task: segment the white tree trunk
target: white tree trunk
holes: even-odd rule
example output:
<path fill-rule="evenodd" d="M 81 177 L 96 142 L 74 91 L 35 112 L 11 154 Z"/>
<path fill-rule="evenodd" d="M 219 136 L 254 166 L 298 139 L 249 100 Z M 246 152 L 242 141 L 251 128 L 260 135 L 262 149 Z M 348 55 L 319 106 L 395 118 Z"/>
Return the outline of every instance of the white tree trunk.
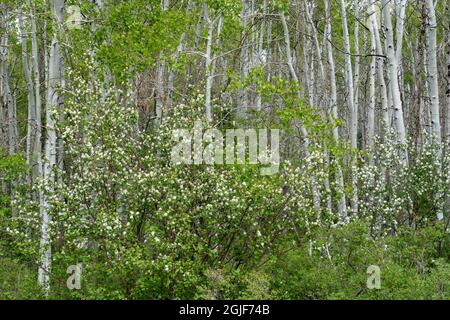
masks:
<path fill-rule="evenodd" d="M 26 145 L 26 161 L 29 166 L 35 165 L 31 163 L 32 155 L 32 149 L 33 141 L 35 137 L 35 125 L 36 121 L 35 106 L 35 101 L 31 67 L 28 61 L 27 39 L 26 32 L 24 28 L 23 19 L 23 14 L 20 10 L 18 13 L 18 24 L 20 32 L 21 41 L 22 57 L 22 65 L 26 83 L 27 87 L 28 103 L 27 130 Z"/>
<path fill-rule="evenodd" d="M 241 81 L 243 81 L 247 78 L 249 70 L 249 65 L 248 42 L 248 6 L 248 0 L 242 0 L 241 22 L 243 27 L 242 40 L 240 54 L 240 69 Z M 238 94 L 237 103 L 237 115 L 241 118 L 245 116 L 248 106 L 248 94 L 246 88 L 242 88 Z"/>
<path fill-rule="evenodd" d="M 446 88 L 446 117 L 445 130 L 446 140 L 447 149 L 450 149 L 450 20 L 449 23 L 448 28 L 446 36 L 447 41 L 446 50 L 446 79 L 447 83 Z M 446 11 L 447 9 L 447 14 L 449 14 L 450 12 L 450 3 L 449 1 Z"/>
<path fill-rule="evenodd" d="M 357 149 L 358 123 L 358 107 L 355 101 L 355 96 L 354 98 L 355 91 L 351 56 L 350 39 L 347 21 L 347 5 L 346 0 L 341 0 L 341 12 L 345 58 L 345 80 L 347 92 L 347 103 L 350 114 L 349 128 L 350 142 L 352 149 Z M 356 216 L 358 212 L 358 200 L 356 179 L 356 175 L 353 169 L 354 165 L 353 160 L 351 161 L 352 171 L 352 198 L 351 205 L 353 214 Z"/>
<path fill-rule="evenodd" d="M 286 61 L 292 80 L 296 83 L 300 82 L 294 68 L 292 60 L 292 56 L 290 42 L 289 31 L 284 13 L 281 11 L 280 16 L 284 34 Z M 320 193 L 318 189 L 317 184 L 313 177 L 312 182 L 313 205 L 315 210 L 320 211 Z M 310 157 L 309 148 L 310 143 L 307 131 L 301 123 L 300 125 L 300 130 L 302 134 L 304 139 L 304 143 L 303 148 L 306 156 Z M 300 95 L 300 91 L 298 94 Z"/>
<path fill-rule="evenodd" d="M 41 138 L 42 134 L 41 113 L 42 105 L 41 98 L 40 75 L 39 62 L 38 49 L 36 21 L 36 17 L 35 16 L 36 12 L 35 8 L 35 4 L 33 4 L 33 7 L 30 12 L 31 26 L 31 42 L 32 46 L 31 51 L 31 61 L 33 66 L 34 78 L 35 100 L 35 111 L 36 117 L 35 132 L 35 136 L 33 150 L 33 154 L 35 158 L 35 166 L 33 169 L 34 174 L 38 179 L 42 179 L 42 158 L 41 154 L 42 150 Z"/>
<path fill-rule="evenodd" d="M 164 78 L 165 64 L 167 64 L 160 53 L 159 61 L 156 68 L 155 87 L 155 94 L 156 92 L 155 101 L 155 110 L 156 122 L 157 124 L 161 121 L 162 117 L 162 113 L 164 94 Z M 168 9 L 169 4 L 169 0 L 162 0 L 162 10 L 165 11 Z"/>
<path fill-rule="evenodd" d="M 383 133 L 386 134 L 389 129 L 390 125 L 390 121 L 388 109 L 388 99 L 387 88 L 384 76 L 384 57 L 383 59 L 384 52 L 380 37 L 377 17 L 378 11 L 374 1 L 370 6 L 369 14 L 370 20 L 371 32 L 375 38 L 376 43 L 377 65 L 377 70 L 378 78 L 380 89 L 381 103 L 382 117 L 382 121 Z M 369 2 L 372 0 L 368 0 Z"/>
<path fill-rule="evenodd" d="M 206 84 L 205 101 L 205 110 L 206 116 L 208 123 L 212 123 L 212 115 L 211 96 L 212 84 L 213 80 L 212 69 L 212 50 L 213 34 L 214 24 L 209 14 L 207 14 L 207 41 L 205 59 Z"/>
<path fill-rule="evenodd" d="M 354 71 L 354 103 L 355 117 L 353 125 L 354 126 L 354 130 L 353 134 L 357 136 L 352 138 L 357 141 L 358 131 L 359 106 L 359 95 L 360 91 L 359 87 L 360 81 L 360 61 L 359 38 L 359 24 L 360 6 L 357 0 L 354 3 L 354 14 L 355 18 L 354 27 L 354 66 L 355 64 Z"/>
<path fill-rule="evenodd" d="M 388 70 L 390 81 L 390 90 L 393 104 L 396 129 L 398 142 L 405 144 L 406 142 L 406 133 L 404 121 L 403 109 L 400 92 L 398 77 L 398 65 L 397 56 L 395 50 L 391 14 L 391 0 L 382 0 L 383 16 L 386 34 L 386 41 L 388 61 Z M 404 163 L 407 164 L 408 160 L 406 152 L 402 152 L 401 156 Z"/>
<path fill-rule="evenodd" d="M 367 115 L 367 144 L 369 151 L 369 164 L 374 165 L 373 157 L 373 153 L 375 133 L 375 119 L 376 97 L 376 69 L 377 59 L 375 55 L 376 53 L 376 46 L 377 46 L 375 33 L 371 27 L 371 53 L 372 55 L 369 76 L 369 103 Z"/>
<path fill-rule="evenodd" d="M 164 78 L 165 62 L 160 56 L 160 60 L 157 65 L 156 75 L 155 82 L 155 111 L 156 123 L 160 123 L 162 116 L 162 111 L 164 92 Z"/>
<path fill-rule="evenodd" d="M 352 148 L 357 148 L 357 110 L 355 109 L 354 94 L 354 88 L 353 71 L 351 57 L 350 40 L 347 22 L 347 7 L 346 0 L 341 0 L 341 16 L 342 20 L 343 36 L 345 56 L 345 80 L 347 93 L 347 102 L 348 108 L 350 112 L 350 122 L 349 126 L 350 138 Z"/>
<path fill-rule="evenodd" d="M 330 75 L 330 87 L 331 91 L 330 102 L 332 120 L 333 122 L 339 119 L 338 111 L 337 96 L 337 89 L 336 80 L 335 65 L 332 44 L 332 31 L 330 7 L 330 0 L 325 0 L 326 14 L 326 26 L 327 52 Z M 339 196 L 338 211 L 340 217 L 345 218 L 347 215 L 347 209 L 346 198 L 344 192 L 344 181 L 342 172 L 340 164 L 336 162 L 336 182 L 338 189 Z M 337 144 L 339 140 L 339 132 L 338 127 L 334 125 L 332 128 L 333 137 Z"/>
<path fill-rule="evenodd" d="M 437 63 L 437 54 L 436 31 L 437 25 L 433 0 L 425 0 L 428 20 L 427 29 L 428 46 L 426 51 L 427 55 L 427 76 L 429 93 L 431 122 L 432 131 L 436 143 L 440 144 L 441 142 L 440 106 L 439 101 L 439 82 L 438 84 L 439 77 Z"/>
<path fill-rule="evenodd" d="M 403 85 L 403 63 L 402 58 L 404 26 L 406 11 L 406 7 L 408 0 L 398 0 L 398 3 L 396 5 L 396 14 L 397 18 L 396 27 L 396 55 L 398 63 L 399 75 L 398 75 L 400 83 L 401 84 L 400 89 L 402 89 Z"/>
<path fill-rule="evenodd" d="M 60 46 L 58 40 L 58 30 L 62 23 L 62 19 L 64 0 L 52 0 L 51 5 L 52 13 L 55 19 L 55 26 L 53 32 L 49 58 L 48 82 L 48 86 L 46 104 L 46 122 L 47 134 L 45 148 L 45 160 L 43 174 L 44 181 L 47 187 L 51 190 L 55 179 L 54 170 L 56 165 L 57 143 L 57 138 L 55 128 L 55 122 L 56 118 L 55 111 L 58 107 L 60 100 L 57 88 L 61 83 L 61 59 Z M 38 281 L 45 291 L 48 292 L 50 285 L 51 249 L 51 244 L 49 231 L 50 217 L 49 212 L 51 208 L 47 198 L 44 193 L 41 199 L 40 205 L 42 214 L 41 219 L 41 234 L 40 247 L 43 254 L 41 260 L 38 272 Z"/>
<path fill-rule="evenodd" d="M 428 41 L 428 45 L 426 50 L 427 60 L 427 77 L 430 101 L 430 113 L 431 127 L 434 141 L 438 146 L 439 150 L 437 156 L 437 163 L 441 164 L 441 156 L 442 154 L 440 148 L 442 136 L 441 135 L 440 110 L 439 93 L 439 76 L 437 62 L 437 48 L 436 31 L 437 25 L 434 5 L 433 0 L 426 0 L 425 3 L 428 21 L 426 32 Z M 436 193 L 437 211 L 436 215 L 438 220 L 443 220 L 443 212 L 442 207 L 440 204 L 440 194 Z"/>
<path fill-rule="evenodd" d="M 10 155 L 16 151 L 16 147 L 17 141 L 15 120 L 16 120 L 15 114 L 14 101 L 10 86 L 9 70 L 8 65 L 8 49 L 9 45 L 8 38 L 8 33 L 4 32 L 1 38 L 1 47 L 0 45 L 2 59 L 1 60 L 1 74 L 3 86 L 3 102 L 6 106 L 7 112 L 7 131 L 8 153 Z M 1 4 L 2 24 L 3 29 L 7 31 L 10 27 L 7 20 L 8 18 L 5 4 Z"/>

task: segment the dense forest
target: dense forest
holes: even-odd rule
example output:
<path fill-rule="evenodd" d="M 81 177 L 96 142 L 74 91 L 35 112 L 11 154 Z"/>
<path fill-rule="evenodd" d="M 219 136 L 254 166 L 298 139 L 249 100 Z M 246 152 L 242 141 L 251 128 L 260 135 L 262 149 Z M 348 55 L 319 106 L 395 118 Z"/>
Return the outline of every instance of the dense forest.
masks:
<path fill-rule="evenodd" d="M 450 299 L 450 1 L 436 0 L 0 0 L 0 299 Z M 223 153 L 227 132 L 235 132 L 234 136 Z"/>

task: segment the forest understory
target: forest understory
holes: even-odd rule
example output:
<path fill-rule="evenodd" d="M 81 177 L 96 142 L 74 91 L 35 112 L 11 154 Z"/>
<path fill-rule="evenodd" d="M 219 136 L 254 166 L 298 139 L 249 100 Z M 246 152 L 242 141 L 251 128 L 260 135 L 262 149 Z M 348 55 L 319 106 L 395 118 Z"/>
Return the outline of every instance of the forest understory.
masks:
<path fill-rule="evenodd" d="M 287 300 L 347 299 L 423 299 L 450 300 L 450 0 L 0 0 L 0 300 L 11 299 L 234 299 Z"/>

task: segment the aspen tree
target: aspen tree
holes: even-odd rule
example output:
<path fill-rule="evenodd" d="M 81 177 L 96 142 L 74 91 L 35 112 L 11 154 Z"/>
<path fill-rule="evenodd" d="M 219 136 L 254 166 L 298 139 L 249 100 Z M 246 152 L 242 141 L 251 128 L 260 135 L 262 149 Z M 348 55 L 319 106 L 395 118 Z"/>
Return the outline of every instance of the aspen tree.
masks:
<path fill-rule="evenodd" d="M 334 58 L 332 44 L 332 34 L 331 13 L 330 0 L 325 0 L 326 16 L 326 34 L 327 52 L 330 76 L 330 94 L 331 116 L 331 121 L 336 121 L 339 119 L 337 99 L 337 94 L 336 75 Z M 344 192 L 344 180 L 340 164 L 336 163 L 337 168 L 336 183 L 339 189 L 340 197 L 339 196 L 338 211 L 340 216 L 345 217 L 347 214 L 347 209 L 346 198 Z M 339 129 L 335 124 L 332 128 L 333 139 L 337 142 L 339 141 Z"/>
<path fill-rule="evenodd" d="M 438 82 L 439 78 L 437 62 L 437 48 L 436 31 L 437 25 L 434 4 L 433 0 L 426 0 L 425 3 L 428 22 L 426 31 L 428 42 L 426 49 L 427 61 L 426 59 L 427 79 L 430 101 L 430 114 L 431 126 L 433 137 L 433 141 L 435 142 L 439 149 L 436 162 L 440 164 L 442 154 L 440 149 L 442 140 L 441 131 L 440 105 L 439 94 L 439 86 Z M 438 204 L 437 207 L 437 211 L 436 215 L 438 220 L 443 220 L 443 214 L 439 199 L 442 196 L 438 193 L 436 193 L 435 197 Z"/>
<path fill-rule="evenodd" d="M 47 135 L 45 145 L 45 161 L 43 167 L 43 180 L 51 191 L 55 179 L 54 171 L 56 166 L 57 140 L 55 125 L 56 116 L 55 111 L 59 103 L 58 87 L 61 83 L 61 57 L 60 46 L 58 38 L 58 31 L 62 23 L 64 0 L 53 0 L 50 2 L 53 16 L 55 20 L 55 25 L 53 29 L 49 58 L 48 77 L 48 85 L 46 101 L 46 121 Z M 40 247 L 43 254 L 40 263 L 38 271 L 38 281 L 45 291 L 48 292 L 50 285 L 51 251 L 50 224 L 50 204 L 45 194 L 43 194 L 40 200 L 41 214 L 41 234 Z"/>
<path fill-rule="evenodd" d="M 28 113 L 27 120 L 26 154 L 27 165 L 31 165 L 32 152 L 32 148 L 33 142 L 35 135 L 35 131 L 34 127 L 36 122 L 34 88 L 33 86 L 31 66 L 28 60 L 27 39 L 26 33 L 23 22 L 23 12 L 19 9 L 18 16 L 18 24 L 20 32 L 22 55 L 22 65 L 26 83 L 27 87 Z"/>
<path fill-rule="evenodd" d="M 401 99 L 398 77 L 398 65 L 397 56 L 395 50 L 393 32 L 391 14 L 391 1 L 387 0 L 382 0 L 383 14 L 384 25 L 385 27 L 388 64 L 388 70 L 390 81 L 390 91 L 392 99 L 397 138 L 400 143 L 405 144 L 406 142 L 406 133 L 404 121 L 403 107 Z M 408 157 L 406 152 L 401 152 L 401 154 L 404 164 L 408 164 Z"/>
<path fill-rule="evenodd" d="M 428 42 L 426 53 L 427 56 L 426 63 L 428 86 L 430 101 L 430 111 L 432 132 L 436 143 L 440 146 L 441 140 L 440 108 L 439 95 L 439 86 L 438 82 L 439 78 L 437 63 L 437 53 L 436 30 L 437 27 L 434 4 L 433 0 L 425 0 L 426 9 L 428 21 L 426 31 Z"/>
<path fill-rule="evenodd" d="M 341 12 L 345 57 L 345 79 L 347 94 L 347 103 L 350 114 L 349 128 L 350 144 L 353 150 L 357 150 L 358 122 L 358 107 L 356 102 L 355 104 L 355 92 L 353 71 L 351 56 L 350 39 L 347 21 L 347 5 L 346 0 L 341 0 Z M 352 198 L 351 205 L 353 214 L 357 216 L 358 210 L 358 204 L 357 189 L 356 176 L 354 170 L 354 163 L 352 159 L 351 163 L 352 169 Z"/>
<path fill-rule="evenodd" d="M 379 32 L 379 28 L 377 18 L 378 9 L 375 5 L 374 1 L 369 7 L 369 14 L 368 12 L 371 27 L 370 30 L 374 37 L 376 42 L 377 66 L 377 72 L 380 90 L 381 103 L 382 117 L 382 123 L 383 133 L 385 136 L 390 127 L 390 120 L 388 110 L 388 100 L 387 87 L 385 82 L 384 71 L 384 53 Z"/>
<path fill-rule="evenodd" d="M 37 34 L 36 21 L 36 6 L 34 2 L 30 10 L 31 32 L 31 60 L 33 68 L 34 77 L 35 101 L 35 116 L 36 114 L 35 122 L 35 136 L 33 148 L 34 162 L 33 172 L 34 176 L 41 180 L 42 176 L 42 146 L 41 139 L 42 135 L 41 112 L 42 112 L 41 89 L 40 72 L 38 50 Z"/>
<path fill-rule="evenodd" d="M 284 34 L 285 49 L 286 61 L 290 75 L 295 84 L 299 84 L 299 79 L 295 70 L 292 60 L 292 55 L 290 42 L 289 31 L 287 24 L 286 18 L 283 12 L 281 12 L 280 15 L 282 25 Z M 313 200 L 313 204 L 316 211 L 320 210 L 320 193 L 317 187 L 317 184 L 313 178 L 312 186 Z M 304 142 L 303 149 L 307 158 L 309 155 L 309 148 L 310 142 L 308 137 L 308 133 L 304 126 L 300 123 L 300 131 L 304 138 Z"/>

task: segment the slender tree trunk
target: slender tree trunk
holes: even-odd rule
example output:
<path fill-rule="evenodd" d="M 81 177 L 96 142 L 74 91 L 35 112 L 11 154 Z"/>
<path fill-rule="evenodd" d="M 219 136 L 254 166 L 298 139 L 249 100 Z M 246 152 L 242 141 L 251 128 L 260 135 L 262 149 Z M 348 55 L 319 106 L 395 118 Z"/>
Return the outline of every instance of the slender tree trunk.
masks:
<path fill-rule="evenodd" d="M 61 60 L 60 45 L 58 41 L 58 31 L 61 26 L 64 0 L 51 0 L 51 9 L 56 23 L 53 32 L 49 58 L 48 82 L 48 86 L 46 104 L 46 122 L 47 134 L 45 148 L 45 160 L 43 174 L 43 178 L 47 188 L 51 190 L 55 179 L 54 171 L 56 166 L 57 143 L 57 139 L 55 127 L 56 114 L 55 112 L 58 107 L 60 101 L 58 91 L 58 87 L 61 83 Z M 41 219 L 41 235 L 40 248 L 43 253 L 38 272 L 38 282 L 47 293 L 51 285 L 50 284 L 51 250 L 50 231 L 49 227 L 50 223 L 50 212 L 51 206 L 45 194 L 43 194 L 40 205 L 42 214 Z"/>
<path fill-rule="evenodd" d="M 398 142 L 406 145 L 406 133 L 404 121 L 403 109 L 400 92 L 398 77 L 398 63 L 394 45 L 393 30 L 391 16 L 391 0 L 382 0 L 383 12 L 383 16 L 386 34 L 386 39 L 387 53 L 389 65 L 388 71 L 390 80 L 390 90 L 392 98 L 394 110 L 394 116 L 396 128 Z M 402 152 L 401 156 L 404 163 L 408 164 L 408 157 L 406 152 Z"/>
<path fill-rule="evenodd" d="M 446 103 L 444 111 L 445 115 L 445 135 L 444 139 L 445 147 L 445 152 L 448 154 L 450 151 L 450 19 L 447 24 L 446 37 L 445 35 L 446 42 L 446 47 L 445 45 L 446 53 L 445 73 L 446 85 Z M 450 195 L 446 193 L 445 198 L 445 214 L 446 212 L 445 220 L 446 230 L 448 233 L 448 229 L 450 226 Z M 447 165 L 447 168 L 443 167 L 442 169 L 447 171 L 446 177 L 450 180 L 450 169 Z M 450 1 L 447 1 L 446 12 L 448 17 L 450 13 Z"/>
<path fill-rule="evenodd" d="M 34 2 L 33 7 L 30 12 L 31 24 L 31 45 L 32 43 L 31 59 L 33 67 L 34 75 L 35 103 L 35 113 L 36 117 L 35 130 L 35 136 L 33 148 L 33 154 L 35 158 L 35 164 L 33 168 L 33 175 L 39 179 L 43 178 L 42 177 L 42 158 L 41 154 L 42 150 L 41 138 L 42 134 L 41 113 L 42 106 L 41 105 L 41 94 L 40 77 L 39 60 L 38 49 L 36 21 L 36 10 Z"/>
<path fill-rule="evenodd" d="M 415 149 L 418 150 L 422 139 L 422 131 L 423 126 L 422 124 L 423 120 L 422 101 L 424 83 L 423 79 L 424 67 L 425 26 L 423 22 L 417 41 L 416 48 L 417 54 L 415 72 L 413 73 L 414 77 L 414 90 L 412 106 L 411 110 L 410 110 L 412 122 L 411 125 L 412 129 L 411 132 L 415 145 Z"/>
<path fill-rule="evenodd" d="M 330 0 L 325 0 L 326 14 L 326 26 L 327 48 L 328 60 L 330 76 L 330 84 L 331 94 L 330 98 L 331 116 L 333 122 L 337 121 L 339 118 L 338 112 L 337 95 L 336 74 L 335 71 L 335 65 L 333 53 L 332 42 L 332 34 L 331 13 Z M 347 215 L 347 208 L 346 199 L 344 191 L 344 181 L 342 171 L 338 161 L 336 164 L 336 182 L 338 189 L 339 198 L 338 209 L 339 215 L 344 219 Z M 337 126 L 333 124 L 332 131 L 333 137 L 336 143 L 340 142 L 339 141 L 339 131 Z"/>
<path fill-rule="evenodd" d="M 434 4 L 433 0 L 426 0 L 425 3 L 428 21 L 427 26 L 427 32 L 428 44 L 426 52 L 427 54 L 427 75 L 429 92 L 430 102 L 430 114 L 433 137 L 433 141 L 438 145 L 437 163 L 441 164 L 441 138 L 442 140 L 441 132 L 440 113 L 439 90 L 439 84 L 438 82 L 439 78 L 437 62 L 437 49 L 436 30 L 437 26 L 435 12 Z M 440 203 L 440 194 L 436 193 L 437 211 L 437 219 L 442 221 L 443 217 L 442 207 Z"/>
<path fill-rule="evenodd" d="M 163 101 L 164 93 L 164 78 L 165 62 L 160 56 L 160 60 L 156 68 L 155 89 L 155 113 L 156 121 L 158 124 L 161 120 L 162 116 Z"/>
<path fill-rule="evenodd" d="M 5 94 L 7 110 L 8 134 L 8 154 L 11 155 L 16 152 L 17 139 L 15 125 L 15 111 L 13 97 L 10 86 L 9 70 L 8 66 L 7 55 L 5 55 L 5 60 L 3 66 L 3 75 L 5 90 Z M 6 35 L 6 40 L 5 42 L 8 46 L 8 39 Z"/>
<path fill-rule="evenodd" d="M 207 121 L 211 123 L 213 119 L 212 118 L 211 94 L 213 78 L 212 71 L 212 46 L 213 38 L 214 22 L 209 13 L 206 14 L 208 32 L 207 33 L 207 41 L 205 59 L 206 84 L 205 101 L 205 109 Z"/>
<path fill-rule="evenodd" d="M 352 141 L 351 139 L 352 148 L 357 149 L 358 145 L 358 131 L 359 127 L 358 123 L 359 119 L 359 97 L 360 91 L 359 87 L 360 83 L 360 63 L 359 36 L 359 24 L 360 6 L 358 1 L 354 1 L 354 14 L 355 18 L 354 33 L 354 52 L 355 56 L 354 61 L 355 66 L 354 71 L 354 82 L 353 80 L 354 88 L 353 96 L 354 110 L 352 113 Z M 357 175 L 356 171 L 357 169 L 357 163 L 355 162 L 352 169 L 352 210 L 354 215 L 358 214 L 358 201 Z"/>
<path fill-rule="evenodd" d="M 347 103 L 350 114 L 349 128 L 350 144 L 352 149 L 356 150 L 358 146 L 357 144 L 358 130 L 358 107 L 356 102 L 355 104 L 355 91 L 351 56 L 350 39 L 347 21 L 347 5 L 346 0 L 341 0 L 341 12 L 345 58 L 345 80 L 347 92 Z M 353 169 L 355 165 L 353 159 L 351 160 L 352 174 L 352 200 L 351 205 L 353 214 L 356 216 L 358 212 L 358 201 L 356 175 Z"/>
<path fill-rule="evenodd" d="M 248 0 L 242 0 L 241 23 L 242 23 L 243 31 L 241 38 L 240 59 L 240 71 L 241 79 L 243 82 L 247 78 L 249 70 L 248 36 Z M 245 117 L 246 112 L 248 107 L 248 94 L 246 88 L 242 88 L 238 94 L 237 103 L 237 115 L 242 118 Z"/>
<path fill-rule="evenodd" d="M 7 151 L 9 155 L 11 155 L 16 152 L 17 144 L 16 126 L 15 121 L 16 120 L 14 103 L 13 96 L 10 85 L 10 79 L 8 63 L 8 49 L 9 45 L 8 32 L 5 32 L 2 36 L 1 46 L 2 52 L 2 57 L 1 74 L 3 86 L 4 105 L 6 106 L 7 114 L 7 138 L 8 146 Z M 2 26 L 4 30 L 9 30 L 10 26 L 8 22 L 8 17 L 5 4 L 1 4 Z"/>
<path fill-rule="evenodd" d="M 164 96 L 164 74 L 166 62 L 162 57 L 160 53 L 159 61 L 157 65 L 157 69 L 155 82 L 155 91 L 156 95 L 155 100 L 155 110 L 156 122 L 157 124 L 161 121 L 162 117 L 163 102 Z M 165 11 L 168 9 L 169 4 L 169 0 L 162 0 L 162 10 Z"/>
<path fill-rule="evenodd" d="M 438 84 L 439 77 L 437 63 L 437 53 L 436 28 L 437 28 L 435 12 L 433 0 L 425 0 L 428 21 L 427 26 L 427 32 L 428 44 L 426 52 L 427 54 L 427 74 L 430 102 L 431 124 L 435 142 L 440 145 L 441 141 L 440 107 L 439 98 L 439 82 Z"/>
<path fill-rule="evenodd" d="M 446 143 L 447 149 L 450 150 L 450 21 L 449 19 L 448 27 L 446 35 L 447 44 L 446 45 L 446 106 L 445 110 L 446 114 L 445 131 Z M 446 9 L 448 17 L 450 14 L 450 2 L 449 1 Z"/>
<path fill-rule="evenodd" d="M 406 11 L 406 7 L 408 0 L 398 0 L 398 2 L 396 5 L 396 14 L 397 18 L 396 27 L 396 56 L 398 63 L 399 76 L 400 90 L 404 89 L 403 88 L 403 63 L 402 59 L 403 47 L 403 42 L 404 24 Z"/>
<path fill-rule="evenodd" d="M 376 68 L 377 58 L 375 57 L 376 51 L 376 38 L 372 29 L 371 32 L 371 53 L 372 55 L 369 76 L 369 103 L 367 115 L 367 144 L 369 152 L 369 164 L 373 166 L 374 165 L 373 154 L 374 150 L 373 150 L 375 142 L 374 140 L 375 136 L 375 119 L 376 97 Z"/>
<path fill-rule="evenodd" d="M 294 68 L 292 60 L 291 46 L 290 43 L 289 31 L 284 13 L 282 11 L 280 14 L 281 22 L 283 27 L 285 47 L 286 59 L 286 63 L 288 67 L 289 72 L 293 81 L 298 84 L 299 80 Z M 315 179 L 312 179 L 312 183 L 313 205 L 316 211 L 320 211 L 320 193 L 317 186 Z M 303 148 L 306 156 L 310 157 L 309 148 L 310 143 L 307 131 L 301 123 L 300 126 L 300 131 L 303 136 L 304 140 Z M 298 92 L 298 93 L 300 97 L 300 92 Z"/>
<path fill-rule="evenodd" d="M 358 129 L 359 129 L 358 123 L 359 117 L 359 105 L 360 87 L 359 89 L 360 81 L 360 53 L 359 44 L 360 46 L 359 39 L 359 26 L 360 6 L 357 0 L 354 3 L 354 15 L 355 19 L 354 26 L 354 82 L 353 80 L 354 86 L 354 109 L 356 114 L 354 115 L 353 132 L 354 136 L 352 142 L 353 144 L 355 139 L 357 148 Z"/>
<path fill-rule="evenodd" d="M 219 15 L 216 20 L 217 20 L 217 28 L 216 32 L 215 47 L 217 51 L 220 45 L 220 36 L 222 31 L 223 25 L 223 20 L 221 15 L 219 13 Z M 216 56 L 216 55 L 212 53 L 211 62 L 211 73 L 212 81 L 211 86 L 213 86 L 214 82 L 214 78 L 216 75 L 216 68 L 219 60 Z"/>
<path fill-rule="evenodd" d="M 382 126 L 384 136 L 388 132 L 390 125 L 390 121 L 388 109 L 388 100 L 387 87 L 385 82 L 384 71 L 384 52 L 380 37 L 378 24 L 377 17 L 377 9 L 373 1 L 369 14 L 370 16 L 371 31 L 375 37 L 376 43 L 377 65 L 377 70 L 378 78 L 380 89 L 381 102 L 382 118 Z"/>
<path fill-rule="evenodd" d="M 31 67 L 28 61 L 27 38 L 23 23 L 23 14 L 20 10 L 18 13 L 18 24 L 20 32 L 21 41 L 22 57 L 22 65 L 26 83 L 27 87 L 28 99 L 28 106 L 27 127 L 26 150 L 26 160 L 28 165 L 31 166 L 32 153 L 32 149 L 33 141 L 35 137 L 35 126 L 36 122 L 34 89 L 33 84 Z"/>

